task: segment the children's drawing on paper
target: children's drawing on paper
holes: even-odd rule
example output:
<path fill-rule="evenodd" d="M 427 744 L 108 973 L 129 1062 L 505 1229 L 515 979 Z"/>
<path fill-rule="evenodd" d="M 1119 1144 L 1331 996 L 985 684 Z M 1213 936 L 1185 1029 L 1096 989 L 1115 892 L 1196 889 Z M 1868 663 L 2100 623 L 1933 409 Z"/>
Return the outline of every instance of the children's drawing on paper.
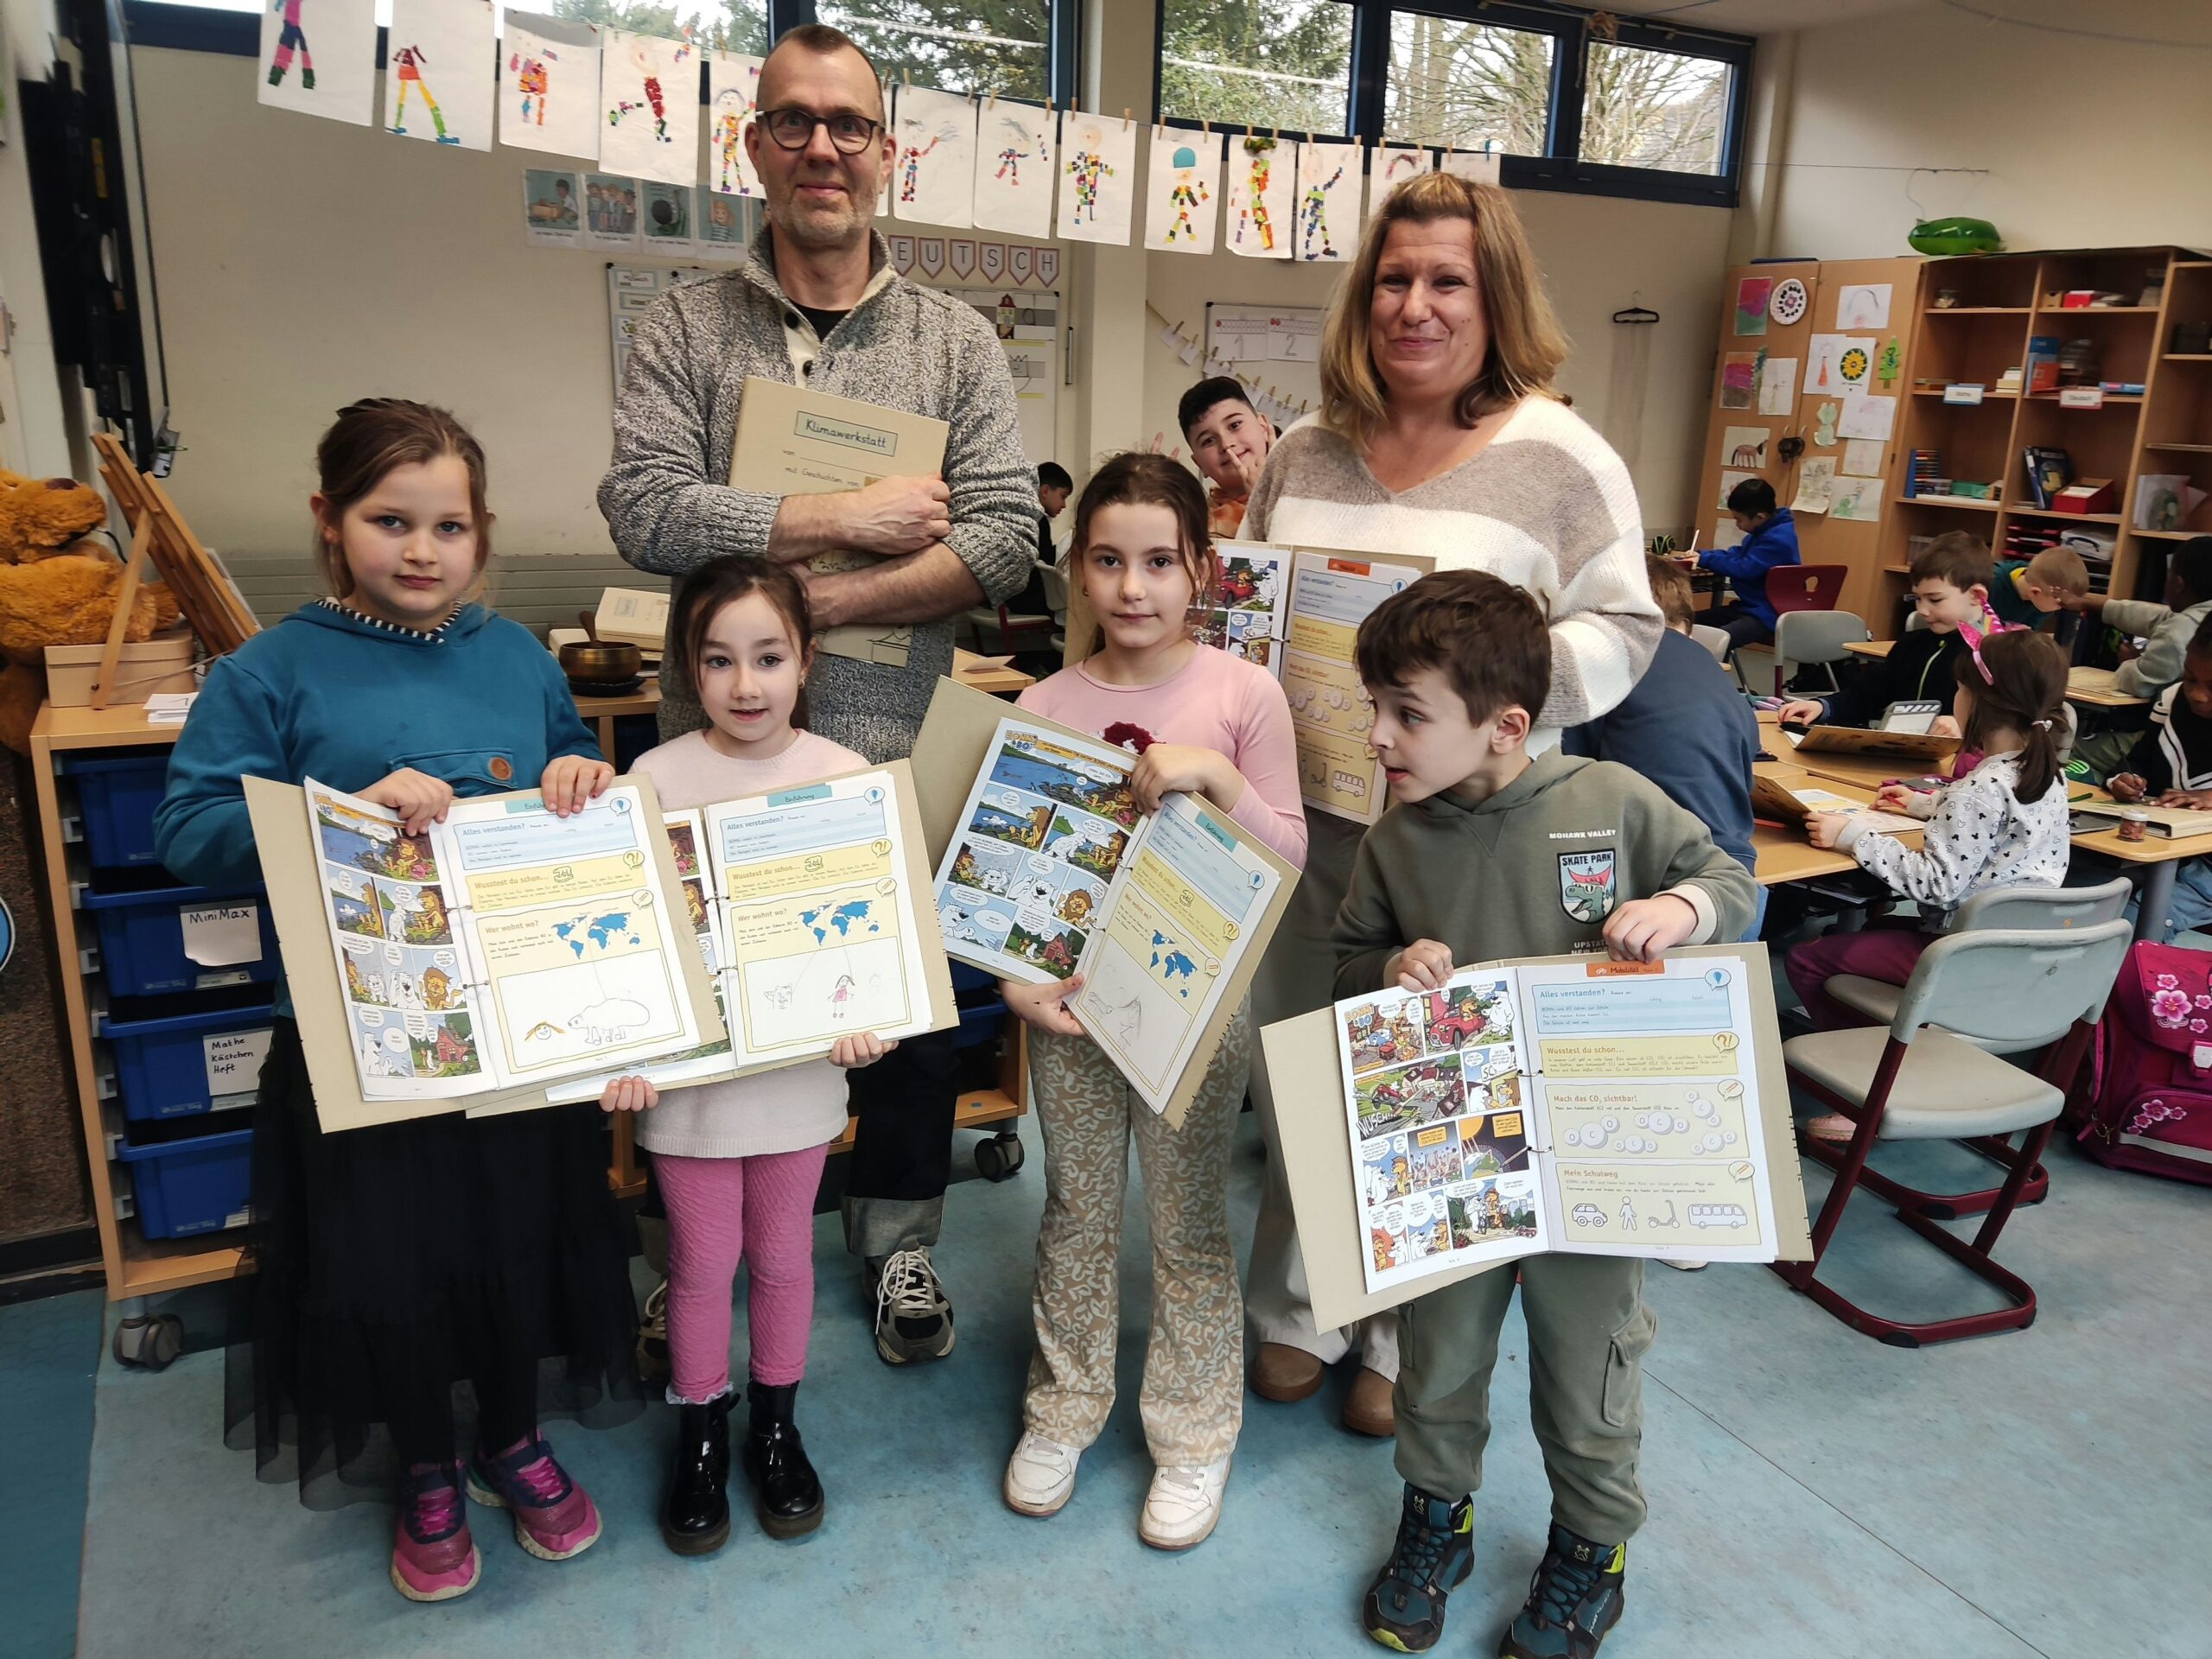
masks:
<path fill-rule="evenodd" d="M 1724 355 L 1719 397 L 1719 407 L 1731 410 L 1748 410 L 1753 408 L 1758 382 L 1758 354 L 1753 353 L 1728 353 Z"/>
<path fill-rule="evenodd" d="M 896 105 L 895 210 L 899 219 L 957 228 L 972 225 L 977 114 L 973 99 L 927 89 L 901 86 Z"/>
<path fill-rule="evenodd" d="M 1425 149 L 1395 149 L 1385 147 L 1375 149 L 1372 158 L 1373 168 L 1368 202 L 1368 216 L 1372 219 L 1397 185 L 1433 170 L 1433 153 Z"/>
<path fill-rule="evenodd" d="M 264 70 L 256 88 L 258 102 L 277 107 L 367 126 L 374 118 L 376 17 L 373 0 L 267 0 L 261 5 L 259 60 Z"/>
<path fill-rule="evenodd" d="M 973 221 L 976 227 L 1041 238 L 1051 234 L 1055 155 L 1054 122 L 1050 111 L 1001 101 L 987 105 L 981 114 L 975 169 Z M 995 274 L 986 271 L 988 280 L 996 280 Z"/>
<path fill-rule="evenodd" d="M 1213 251 L 1218 212 L 1218 191 L 1224 140 L 1219 135 L 1201 136 L 1171 130 L 1164 135 L 1155 132 L 1151 147 L 1146 237 L 1147 246 L 1203 255 Z"/>
<path fill-rule="evenodd" d="M 497 59 L 492 10 L 480 5 L 448 3 L 446 0 L 394 0 L 387 54 L 387 130 L 442 145 L 489 150 L 493 121 L 493 79 L 483 72 L 486 59 Z M 410 114 L 410 92 L 417 107 Z M 443 98 L 432 92 L 434 79 Z"/>
<path fill-rule="evenodd" d="M 1070 114 L 1063 126 L 1057 233 L 1064 239 L 1122 244 L 1128 242 L 1133 213 L 1135 130 L 1133 123 L 1084 114 Z"/>
<path fill-rule="evenodd" d="M 525 14 L 507 11 L 501 42 L 499 120 L 501 141 L 506 145 L 596 159 L 600 149 L 600 128 L 596 114 L 601 55 L 596 36 L 584 25 L 543 18 L 525 19 Z"/>
<path fill-rule="evenodd" d="M 1349 258 L 1358 233 L 1358 207 L 1363 178 L 1359 145 L 1311 143 L 1299 146 L 1297 170 L 1297 217 L 1295 257 L 1304 262 L 1335 262 Z"/>
<path fill-rule="evenodd" d="M 709 60 L 709 143 L 710 188 L 716 194 L 751 198 L 760 194 L 760 184 L 746 149 L 746 130 L 757 112 L 758 84 L 763 60 L 753 56 L 718 54 Z"/>
<path fill-rule="evenodd" d="M 1766 467 L 1770 435 L 1766 429 L 1730 426 L 1724 429 L 1722 452 L 1724 467 L 1756 472 Z"/>
<path fill-rule="evenodd" d="M 696 57 L 690 43 L 607 29 L 601 99 L 607 126 L 600 152 L 602 163 L 642 179 L 689 185 L 697 172 L 699 105 L 696 92 Z"/>
<path fill-rule="evenodd" d="M 1228 228 L 1227 245 L 1231 252 L 1247 257 L 1283 258 L 1290 256 L 1290 220 L 1295 177 L 1295 160 L 1274 137 L 1249 135 L 1237 141 L 1233 149 L 1228 210 L 1232 220 Z"/>

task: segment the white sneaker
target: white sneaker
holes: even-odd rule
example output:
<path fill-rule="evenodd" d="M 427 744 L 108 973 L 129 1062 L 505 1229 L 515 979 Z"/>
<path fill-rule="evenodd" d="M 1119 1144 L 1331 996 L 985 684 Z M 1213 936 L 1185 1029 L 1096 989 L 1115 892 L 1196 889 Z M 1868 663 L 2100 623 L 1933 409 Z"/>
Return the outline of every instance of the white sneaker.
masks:
<path fill-rule="evenodd" d="M 1143 1542 L 1160 1550 L 1176 1551 L 1191 1548 L 1208 1538 L 1219 1518 L 1231 1460 L 1226 1457 L 1211 1465 L 1193 1467 L 1160 1466 L 1156 1468 L 1140 1520 L 1139 1535 Z"/>
<path fill-rule="evenodd" d="M 1075 1482 L 1080 1450 L 1025 1431 L 1009 1461 L 1003 1481 L 1003 1497 L 1008 1508 L 1020 1514 L 1041 1518 L 1054 1516 L 1070 1500 Z"/>
<path fill-rule="evenodd" d="M 1658 1259 L 1666 1266 L 1684 1272 L 1703 1271 L 1709 1264 L 1707 1261 L 1697 1260 L 1682 1260 L 1662 1257 Z"/>

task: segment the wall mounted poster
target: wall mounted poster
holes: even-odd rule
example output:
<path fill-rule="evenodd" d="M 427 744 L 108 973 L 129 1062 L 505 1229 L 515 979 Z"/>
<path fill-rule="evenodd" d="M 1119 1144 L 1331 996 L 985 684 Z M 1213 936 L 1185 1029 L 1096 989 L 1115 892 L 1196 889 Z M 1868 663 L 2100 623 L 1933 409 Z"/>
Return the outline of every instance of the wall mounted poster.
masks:
<path fill-rule="evenodd" d="M 1224 245 L 1232 254 L 1253 258 L 1287 258 L 1291 256 L 1296 179 L 1295 145 L 1287 148 L 1275 137 L 1249 133 L 1230 141 L 1228 199 L 1224 213 Z"/>
<path fill-rule="evenodd" d="M 1214 251 L 1220 207 L 1224 137 L 1154 129 L 1147 171 L 1146 247 L 1204 256 Z"/>
<path fill-rule="evenodd" d="M 1357 246 L 1362 193 L 1364 185 L 1363 147 L 1356 143 L 1308 143 L 1300 145 L 1297 181 L 1297 223 L 1294 256 L 1301 262 L 1337 262 L 1348 260 Z"/>
<path fill-rule="evenodd" d="M 1135 128 L 1132 121 L 1071 111 L 1062 119 L 1056 232 L 1062 239 L 1127 245 L 1130 238 L 1135 188 Z"/>
<path fill-rule="evenodd" d="M 1731 410 L 1751 410 L 1754 405 L 1758 372 L 1758 354 L 1754 353 L 1728 353 L 1724 355 L 1719 392 L 1719 407 Z"/>
<path fill-rule="evenodd" d="M 1766 428 L 1730 426 L 1724 429 L 1721 453 L 1724 466 L 1756 471 L 1768 465 L 1770 435 Z"/>
<path fill-rule="evenodd" d="M 1772 287 L 1771 279 L 1747 277 L 1738 280 L 1732 334 L 1738 336 L 1760 336 L 1766 333 L 1769 307 Z"/>
<path fill-rule="evenodd" d="M 1764 416 L 1787 417 L 1794 410 L 1798 360 L 1794 358 L 1769 358 L 1758 372 L 1758 412 Z"/>
<path fill-rule="evenodd" d="M 1424 148 L 1396 148 L 1383 146 L 1371 151 L 1371 176 L 1369 188 L 1367 213 L 1371 219 L 1380 209 L 1392 190 L 1408 180 L 1433 170 L 1433 153 Z"/>
<path fill-rule="evenodd" d="M 765 60 L 753 56 L 718 53 L 709 59 L 708 146 L 708 177 L 710 189 L 716 194 L 755 198 L 760 195 L 760 183 L 747 150 L 745 136 L 756 111 L 759 76 Z"/>
<path fill-rule="evenodd" d="M 697 58 L 691 44 L 609 29 L 602 31 L 602 78 L 600 105 L 606 125 L 599 154 L 602 167 L 641 179 L 689 186 L 698 174 L 700 105 L 697 94 Z"/>
<path fill-rule="evenodd" d="M 1011 101 L 988 101 L 980 116 L 975 161 L 974 222 L 977 227 L 1040 238 L 1052 234 L 1057 121 L 1052 111 Z M 985 267 L 986 280 L 996 281 L 999 272 Z"/>
<path fill-rule="evenodd" d="M 1886 283 L 1845 284 L 1838 289 L 1835 327 L 1840 331 L 1882 328 L 1888 326 L 1893 285 Z"/>
<path fill-rule="evenodd" d="M 894 134 L 897 145 L 891 191 L 899 219 L 925 224 L 963 229 L 973 224 L 977 120 L 976 101 L 967 97 L 902 85 L 897 97 Z"/>
<path fill-rule="evenodd" d="M 597 106 L 601 54 L 596 37 L 586 25 L 511 10 L 505 13 L 499 83 L 499 138 L 504 145 L 592 159 L 598 157 L 602 124 Z"/>
<path fill-rule="evenodd" d="M 575 246 L 581 245 L 583 207 L 579 175 L 571 172 L 530 168 L 524 171 L 524 219 L 527 239 L 532 246 Z"/>
<path fill-rule="evenodd" d="M 261 5 L 257 96 L 260 104 L 368 126 L 374 118 L 377 27 L 374 0 L 274 0 Z"/>

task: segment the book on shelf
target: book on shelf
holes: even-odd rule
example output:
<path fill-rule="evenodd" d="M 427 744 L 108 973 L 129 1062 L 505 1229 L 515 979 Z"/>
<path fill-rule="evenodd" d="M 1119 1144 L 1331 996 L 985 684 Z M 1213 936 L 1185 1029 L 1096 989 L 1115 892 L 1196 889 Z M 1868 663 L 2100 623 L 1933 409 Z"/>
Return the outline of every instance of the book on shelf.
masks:
<path fill-rule="evenodd" d="M 2025 361 L 2025 390 L 2030 394 L 2056 391 L 2059 384 L 2059 357 L 2063 343 L 2057 336 L 2036 335 L 2030 338 Z"/>
<path fill-rule="evenodd" d="M 2034 506 L 2049 511 L 2056 495 L 2074 480 L 2070 455 L 2062 448 L 2029 445 L 2024 451 L 2028 487 Z"/>
<path fill-rule="evenodd" d="M 2003 369 L 1992 389 L 2000 395 L 2016 395 L 2021 391 L 2024 373 L 2022 367 L 2016 365 Z"/>
<path fill-rule="evenodd" d="M 1909 452 L 1909 461 L 1904 493 L 1908 498 L 1923 495 L 1948 493 L 1948 480 L 1943 478 L 1941 456 L 1936 451 L 1915 448 Z"/>

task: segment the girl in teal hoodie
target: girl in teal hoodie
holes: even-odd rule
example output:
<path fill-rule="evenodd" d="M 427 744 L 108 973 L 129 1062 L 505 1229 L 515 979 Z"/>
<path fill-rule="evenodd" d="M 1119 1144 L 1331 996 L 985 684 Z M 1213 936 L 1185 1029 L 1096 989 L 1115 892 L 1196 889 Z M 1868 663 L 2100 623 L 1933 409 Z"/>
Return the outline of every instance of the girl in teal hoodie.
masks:
<path fill-rule="evenodd" d="M 512 1511 L 518 1543 L 543 1560 L 573 1557 L 599 1536 L 596 1507 L 561 1467 L 538 1429 L 540 1412 L 581 1413 L 639 1396 L 630 1351 L 635 1315 L 596 1111 L 589 1103 L 472 1119 L 458 1112 L 326 1136 L 321 1129 L 289 999 L 280 987 L 275 1039 L 258 1082 L 251 1187 L 252 1343 L 234 1355 L 226 1418 L 233 1445 L 255 1444 L 264 1478 L 296 1474 L 302 1501 L 319 1508 L 396 1488 L 400 1500 L 391 1578 L 406 1598 L 442 1601 L 474 1588 L 481 1567 L 461 1494 Z M 481 448 L 446 411 L 396 399 L 370 399 L 343 409 L 319 447 L 318 551 L 330 592 L 214 664 L 175 747 L 155 829 L 161 861 L 184 881 L 225 887 L 260 879 L 242 776 L 297 783 L 308 776 L 393 809 L 413 833 L 443 817 L 454 798 L 539 785 L 551 810 L 578 810 L 610 778 L 550 655 L 526 630 L 471 601 L 491 547 Z"/>

